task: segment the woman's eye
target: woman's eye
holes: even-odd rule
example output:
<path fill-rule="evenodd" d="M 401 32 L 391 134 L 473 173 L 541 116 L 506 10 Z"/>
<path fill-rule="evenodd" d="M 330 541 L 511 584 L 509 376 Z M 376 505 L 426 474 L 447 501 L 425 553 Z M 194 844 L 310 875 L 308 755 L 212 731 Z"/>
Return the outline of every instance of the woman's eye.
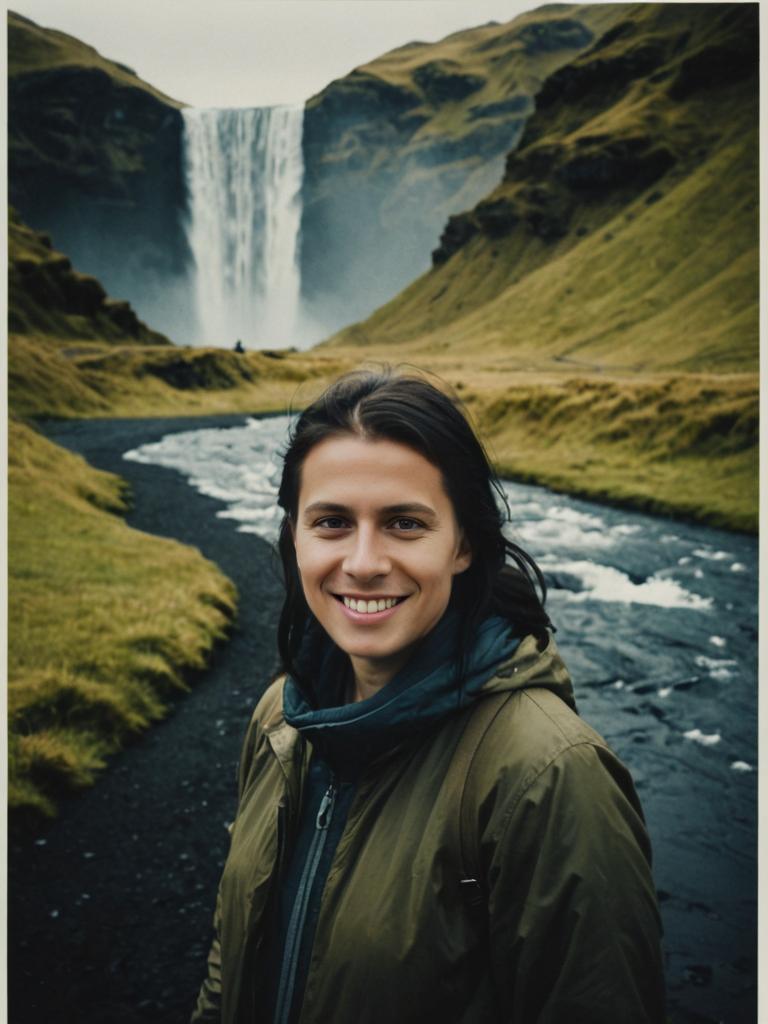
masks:
<path fill-rule="evenodd" d="M 329 516 L 317 521 L 315 525 L 318 527 L 330 529 L 340 529 L 346 527 L 346 521 L 340 517 L 334 516 Z"/>
<path fill-rule="evenodd" d="M 405 517 L 399 517 L 391 523 L 399 532 L 412 532 L 422 528 L 422 524 L 417 520 Z"/>

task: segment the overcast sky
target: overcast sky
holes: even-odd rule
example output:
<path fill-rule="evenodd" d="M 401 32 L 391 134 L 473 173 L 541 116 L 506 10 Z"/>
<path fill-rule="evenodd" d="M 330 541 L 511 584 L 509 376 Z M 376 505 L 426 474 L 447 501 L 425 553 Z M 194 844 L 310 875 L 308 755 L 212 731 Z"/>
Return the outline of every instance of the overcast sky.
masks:
<path fill-rule="evenodd" d="M 357 66 L 397 46 L 414 40 L 435 41 L 452 32 L 494 20 L 504 22 L 540 5 L 516 0 L 217 0 L 17 0 L 8 7 L 46 27 L 62 30 L 95 47 L 104 56 L 131 66 L 139 76 L 175 99 L 197 106 L 232 107 L 300 103 Z"/>

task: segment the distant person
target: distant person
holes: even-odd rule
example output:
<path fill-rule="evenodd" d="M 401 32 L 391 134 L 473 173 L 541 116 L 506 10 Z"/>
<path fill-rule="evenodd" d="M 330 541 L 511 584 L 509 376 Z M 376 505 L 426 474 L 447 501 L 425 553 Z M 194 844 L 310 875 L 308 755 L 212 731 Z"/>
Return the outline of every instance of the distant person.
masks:
<path fill-rule="evenodd" d="M 570 679 L 555 646 L 540 571 L 528 554 L 504 537 L 499 485 L 476 436 L 454 401 L 421 377 L 380 372 L 343 376 L 300 415 L 284 456 L 278 502 L 284 513 L 279 540 L 286 590 L 277 638 L 284 671 L 258 703 L 245 739 L 239 771 L 239 804 L 219 891 L 209 968 L 192 1020 L 244 1024 L 450 1024 L 660 1024 L 665 1020 L 659 918 L 642 813 L 629 774 L 602 739 L 577 716 Z"/>
<path fill-rule="evenodd" d="M 245 353 L 245 349 L 240 339 L 238 339 L 234 347 L 234 351 L 241 354 Z"/>

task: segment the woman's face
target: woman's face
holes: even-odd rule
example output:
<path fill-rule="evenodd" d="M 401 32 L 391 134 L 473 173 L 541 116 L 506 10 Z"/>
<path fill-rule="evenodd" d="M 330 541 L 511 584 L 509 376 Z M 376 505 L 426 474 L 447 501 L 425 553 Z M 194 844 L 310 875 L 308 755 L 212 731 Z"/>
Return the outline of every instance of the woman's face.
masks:
<path fill-rule="evenodd" d="M 357 678 L 372 671 L 387 682 L 407 660 L 414 645 L 437 624 L 449 601 L 454 576 L 467 568 L 471 561 L 438 468 L 412 449 L 388 440 L 366 440 L 352 434 L 328 438 L 312 448 L 303 463 L 294 538 L 302 585 L 309 608 L 336 644 L 350 656 Z"/>

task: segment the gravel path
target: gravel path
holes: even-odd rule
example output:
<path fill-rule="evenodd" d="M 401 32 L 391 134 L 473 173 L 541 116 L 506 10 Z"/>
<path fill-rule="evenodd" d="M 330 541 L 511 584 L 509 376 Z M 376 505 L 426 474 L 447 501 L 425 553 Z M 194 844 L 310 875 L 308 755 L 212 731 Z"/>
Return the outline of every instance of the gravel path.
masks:
<path fill-rule="evenodd" d="M 204 973 L 216 887 L 229 842 L 225 826 L 235 813 L 235 773 L 241 740 L 254 704 L 276 667 L 274 634 L 280 596 L 276 564 L 268 546 L 256 536 L 237 532 L 235 522 L 214 517 L 222 503 L 195 493 L 176 471 L 122 461 L 122 452 L 179 429 L 244 423 L 242 415 L 201 419 L 97 421 L 43 424 L 48 437 L 84 455 L 93 466 L 118 473 L 132 484 L 135 505 L 126 520 L 136 528 L 195 545 L 236 583 L 240 594 L 240 618 L 231 640 L 216 651 L 210 668 L 193 682 L 193 691 L 177 703 L 170 716 L 117 756 L 94 788 L 61 802 L 60 817 L 53 823 L 9 838 L 8 961 L 9 1024 L 126 1024 L 139 1021 L 172 1024 L 187 1021 Z"/>

